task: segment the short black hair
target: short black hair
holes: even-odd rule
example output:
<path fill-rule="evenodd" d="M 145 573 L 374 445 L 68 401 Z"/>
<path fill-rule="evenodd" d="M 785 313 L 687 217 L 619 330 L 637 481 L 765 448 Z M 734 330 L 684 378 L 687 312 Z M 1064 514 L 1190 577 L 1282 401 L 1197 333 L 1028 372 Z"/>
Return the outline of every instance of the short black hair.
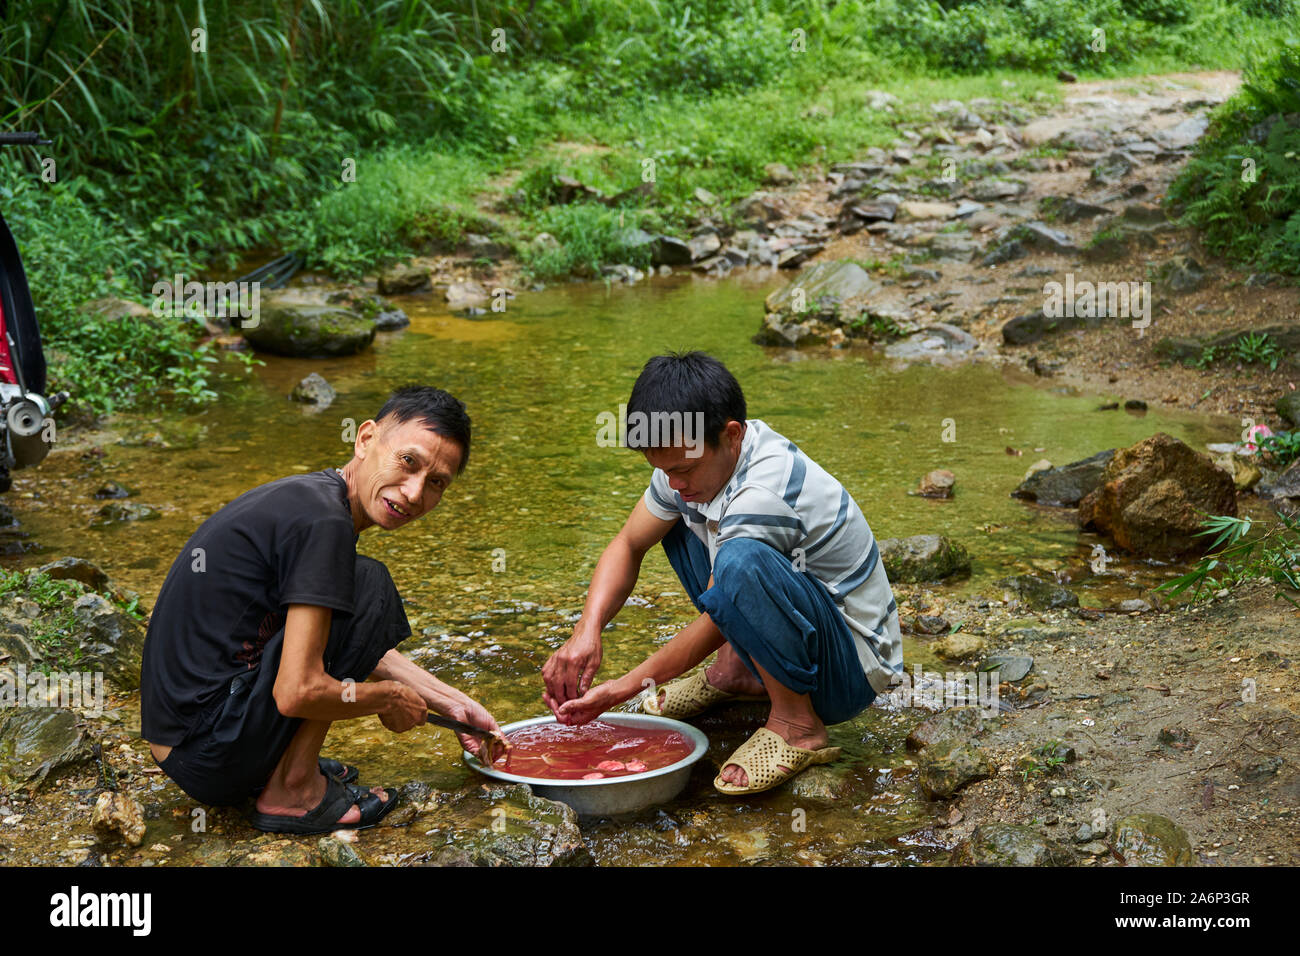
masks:
<path fill-rule="evenodd" d="M 469 460 L 471 437 L 471 422 L 464 403 L 445 391 L 432 386 L 406 385 L 394 390 L 374 419 L 378 424 L 391 417 L 393 424 L 400 424 L 417 417 L 434 433 L 457 442 L 463 450 L 456 474 L 463 472 Z"/>
<path fill-rule="evenodd" d="M 721 434 L 729 419 L 745 423 L 747 410 L 744 396 L 738 381 L 720 361 L 700 350 L 655 356 L 646 363 L 636 381 L 627 403 L 627 414 L 648 418 L 653 415 L 668 416 L 678 413 L 684 419 L 686 415 L 703 414 L 703 439 L 712 448 L 719 447 Z M 633 431 L 629 426 L 627 446 L 639 449 L 661 447 L 667 436 L 655 428 L 650 431 L 650 441 L 643 446 L 633 442 Z M 675 434 L 668 440 L 671 445 L 680 443 L 684 436 Z"/>

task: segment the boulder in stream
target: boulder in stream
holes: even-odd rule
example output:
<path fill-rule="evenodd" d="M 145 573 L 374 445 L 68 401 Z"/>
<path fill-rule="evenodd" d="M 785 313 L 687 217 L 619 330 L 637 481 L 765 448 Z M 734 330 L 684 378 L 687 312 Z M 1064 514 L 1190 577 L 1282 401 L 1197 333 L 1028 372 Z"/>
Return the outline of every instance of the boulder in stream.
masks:
<path fill-rule="evenodd" d="M 933 744 L 924 750 L 920 759 L 919 778 L 922 791 L 929 799 L 947 799 L 963 787 L 978 780 L 988 779 L 994 775 L 995 770 L 992 760 L 971 742 L 965 740 L 950 738 Z"/>
<path fill-rule="evenodd" d="M 1070 507 L 1077 506 L 1081 499 L 1094 490 L 1100 482 L 1102 473 L 1115 453 L 1115 449 L 1109 449 L 1084 459 L 1060 467 L 1037 471 L 1025 479 L 1011 494 L 1015 497 L 1035 501 L 1039 504 Z"/>
<path fill-rule="evenodd" d="M 942 535 L 930 534 L 898 539 L 883 539 L 878 541 L 880 556 L 885 565 L 886 573 L 890 580 L 897 583 L 912 583 L 937 580 L 960 574 L 968 573 L 971 569 L 971 560 L 965 548 Z"/>
<path fill-rule="evenodd" d="M 1073 864 L 1074 856 L 1067 848 L 1044 836 L 1031 826 L 1005 823 L 991 823 L 977 826 L 969 838 L 957 847 L 951 859 L 952 865 L 971 866 L 1068 866 Z"/>
<path fill-rule="evenodd" d="M 414 807 L 412 832 L 423 833 L 428 865 L 519 866 L 561 866 L 588 865 L 593 862 L 580 833 L 576 813 L 565 804 L 539 797 L 526 785 L 483 785 L 451 791 L 424 790 L 418 786 L 403 795 Z"/>
<path fill-rule="evenodd" d="M 292 357 L 320 358 L 356 354 L 369 346 L 375 335 L 375 322 L 349 310 L 323 303 L 272 293 L 264 296 L 256 324 L 240 331 L 257 350 Z"/>
<path fill-rule="evenodd" d="M 1161 432 L 1154 436 L 1116 453 L 1103 472 L 1100 485 L 1079 503 L 1078 522 L 1081 530 L 1095 530 L 1110 535 L 1119 547 L 1136 554 L 1166 559 L 1203 551 L 1210 540 L 1198 534 L 1205 514 L 1237 516 L 1236 491 L 1232 477 L 1181 441 Z"/>

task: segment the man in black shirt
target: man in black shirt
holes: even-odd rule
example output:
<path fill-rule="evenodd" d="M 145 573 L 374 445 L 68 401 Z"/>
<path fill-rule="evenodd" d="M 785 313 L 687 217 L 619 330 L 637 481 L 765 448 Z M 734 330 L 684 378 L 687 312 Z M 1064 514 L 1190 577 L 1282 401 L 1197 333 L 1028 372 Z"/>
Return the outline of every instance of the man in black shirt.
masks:
<path fill-rule="evenodd" d="M 470 422 L 462 403 L 439 389 L 411 385 L 395 391 L 376 417 L 359 426 L 352 459 L 344 467 L 280 479 L 248 491 L 201 524 L 170 569 L 151 617 L 143 655 L 141 682 L 142 733 L 160 766 L 187 794 L 209 805 L 236 804 L 257 793 L 252 825 L 269 831 L 307 833 L 373 825 L 391 808 L 395 791 L 350 786 L 357 772 L 319 754 L 332 721 L 377 714 L 386 728 L 400 734 L 424 722 L 429 709 L 483 729 L 500 730 L 486 709 L 396 652 L 395 645 L 411 634 L 397 590 L 384 564 L 356 553 L 357 534 L 369 526 L 398 529 L 432 509 L 469 458 Z M 466 749 L 477 754 L 479 741 L 461 734 Z"/>

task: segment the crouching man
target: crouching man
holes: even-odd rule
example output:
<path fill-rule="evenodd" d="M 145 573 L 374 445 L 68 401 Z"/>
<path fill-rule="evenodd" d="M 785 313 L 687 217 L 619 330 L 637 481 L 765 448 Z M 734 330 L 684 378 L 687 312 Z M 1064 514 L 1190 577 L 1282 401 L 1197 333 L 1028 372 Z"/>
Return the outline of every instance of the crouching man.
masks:
<path fill-rule="evenodd" d="M 425 722 L 430 710 L 488 730 L 500 731 L 486 709 L 402 656 L 393 648 L 411 633 L 399 595 L 384 564 L 356 553 L 357 536 L 365 528 L 401 529 L 434 508 L 469 459 L 470 421 L 461 402 L 435 387 L 408 386 L 396 390 L 374 418 L 359 426 L 352 459 L 343 467 L 283 478 L 248 491 L 204 521 L 169 570 L 150 621 L 143 654 L 141 681 L 141 730 L 162 770 L 195 800 L 212 805 L 240 804 L 257 795 L 249 821 L 262 831 L 311 833 L 372 826 L 393 806 L 396 790 L 352 786 L 359 772 L 319 754 L 332 722 L 377 714 L 387 729 L 399 734 Z M 463 746 L 477 754 L 479 741 L 461 735 Z"/>
<path fill-rule="evenodd" d="M 681 675 L 718 649 L 717 660 L 706 669 L 661 688 L 642 705 L 647 712 L 674 718 L 688 718 L 723 700 L 746 697 L 770 700 L 769 720 L 725 762 L 713 785 L 726 794 L 756 793 L 778 786 L 810 765 L 836 760 L 840 748 L 828 746 L 827 725 L 849 720 L 866 708 L 903 668 L 897 609 L 871 530 L 856 503 L 839 482 L 761 420 L 746 420 L 746 403 L 738 382 L 721 363 L 702 352 L 651 358 L 636 381 L 627 405 L 629 447 L 638 447 L 654 470 L 648 489 L 596 565 L 583 613 L 571 637 L 543 666 L 544 699 L 560 722 L 580 725 L 653 685 Z M 633 591 L 645 553 L 659 542 L 700 616 L 637 667 L 616 680 L 590 686 L 602 658 L 601 632 Z"/>

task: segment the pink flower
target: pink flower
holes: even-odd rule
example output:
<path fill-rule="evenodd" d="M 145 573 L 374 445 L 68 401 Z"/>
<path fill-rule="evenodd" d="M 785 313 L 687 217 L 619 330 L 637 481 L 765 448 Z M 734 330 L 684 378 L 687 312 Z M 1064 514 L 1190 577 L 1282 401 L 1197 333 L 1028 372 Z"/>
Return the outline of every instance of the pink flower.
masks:
<path fill-rule="evenodd" d="M 1246 435 L 1246 441 L 1243 446 L 1243 450 L 1251 454 L 1259 452 L 1259 446 L 1254 442 L 1271 436 L 1275 433 L 1266 425 L 1256 425 L 1247 430 Z"/>

